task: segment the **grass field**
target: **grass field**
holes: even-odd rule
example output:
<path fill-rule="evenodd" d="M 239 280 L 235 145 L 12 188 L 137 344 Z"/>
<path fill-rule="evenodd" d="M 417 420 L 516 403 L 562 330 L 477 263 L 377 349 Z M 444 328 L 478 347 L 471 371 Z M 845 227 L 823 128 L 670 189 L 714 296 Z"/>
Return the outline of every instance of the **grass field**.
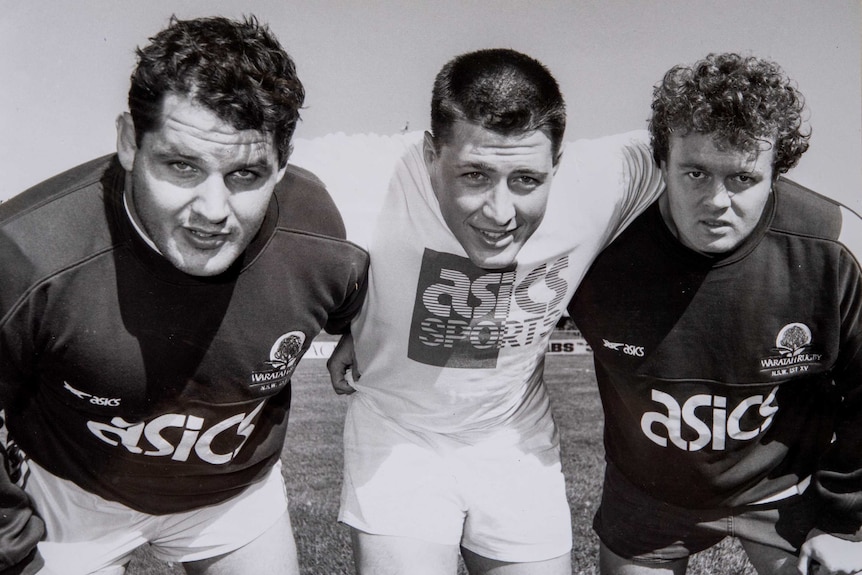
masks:
<path fill-rule="evenodd" d="M 304 359 L 293 378 L 293 399 L 286 447 L 283 454 L 284 470 L 290 502 L 290 511 L 297 539 L 303 575 L 337 575 L 354 573 L 347 529 L 336 522 L 341 480 L 341 433 L 346 401 L 332 392 L 323 359 Z M 574 547 L 572 552 L 573 574 L 598 574 L 596 565 L 597 540 L 591 529 L 591 520 L 598 504 L 603 466 L 603 449 L 601 440 L 602 414 L 595 383 L 591 356 L 552 356 L 547 359 L 546 379 L 554 404 L 554 412 L 561 431 L 564 470 L 568 483 L 568 494 L 573 520 Z M 688 572 L 693 575 L 750 575 L 754 573 L 736 542 L 726 539 L 722 544 L 693 558 Z M 160 564 L 144 549 L 134 558 L 127 575 L 170 575 L 184 573 L 180 566 Z"/>

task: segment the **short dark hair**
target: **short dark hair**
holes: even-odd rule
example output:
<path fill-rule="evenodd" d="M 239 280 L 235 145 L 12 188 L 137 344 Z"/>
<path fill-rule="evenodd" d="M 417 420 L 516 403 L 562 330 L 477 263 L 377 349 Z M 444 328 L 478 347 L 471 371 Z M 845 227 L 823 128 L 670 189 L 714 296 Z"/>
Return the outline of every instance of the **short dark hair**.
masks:
<path fill-rule="evenodd" d="M 717 141 L 752 151 L 762 148 L 764 140 L 775 140 L 774 178 L 794 167 L 807 148 L 811 130 L 803 126 L 804 98 L 793 83 L 776 63 L 751 56 L 745 57 L 734 53 L 712 54 L 690 66 L 676 66 L 669 70 L 653 90 L 652 115 L 649 123 L 654 157 L 657 163 L 667 160 L 670 136 L 693 132 L 713 135 Z"/>
<path fill-rule="evenodd" d="M 456 121 L 461 120 L 478 124 L 484 128 L 504 135 L 541 130 L 551 138 L 555 163 L 558 157 L 566 124 L 565 103 L 556 80 L 543 64 L 528 56 L 510 49 L 486 49 L 460 55 L 446 64 L 437 75 L 432 92 L 431 113 L 431 129 L 436 141 L 446 142 Z"/>
<path fill-rule="evenodd" d="M 253 15 L 237 21 L 221 17 L 180 20 L 172 15 L 169 26 L 150 39 L 150 44 L 137 50 L 138 63 L 132 75 L 128 101 L 139 145 L 144 134 L 156 129 L 161 118 L 163 99 L 168 94 L 186 95 L 214 112 L 217 116 L 237 129 L 252 129 L 273 135 L 281 168 L 285 165 L 290 154 L 290 142 L 296 127 L 305 95 L 303 86 L 296 74 L 295 64 L 266 25 L 260 24 Z"/>

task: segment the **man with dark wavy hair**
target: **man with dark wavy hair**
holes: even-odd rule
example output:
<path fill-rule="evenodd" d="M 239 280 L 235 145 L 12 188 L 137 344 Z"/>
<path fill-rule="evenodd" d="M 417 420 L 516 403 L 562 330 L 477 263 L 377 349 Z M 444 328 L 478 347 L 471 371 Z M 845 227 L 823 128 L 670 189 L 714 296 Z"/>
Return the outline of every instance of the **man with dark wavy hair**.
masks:
<path fill-rule="evenodd" d="M 735 54 L 713 54 L 693 65 L 673 67 L 654 90 L 650 126 L 655 160 L 664 175 L 666 188 L 658 200 L 597 258 L 570 305 L 570 313 L 592 348 L 605 415 L 606 472 L 602 500 L 593 524 L 601 540 L 600 565 L 605 574 L 684 573 L 690 556 L 732 535 L 738 538 L 758 573 L 853 573 L 862 569 L 862 278 L 855 254 L 862 254 L 862 222 L 849 209 L 781 177 L 796 164 L 809 145 L 802 95 L 776 63 Z"/>
<path fill-rule="evenodd" d="M 321 183 L 311 174 L 287 163 L 304 93 L 293 62 L 267 27 L 251 17 L 238 21 L 216 18 L 173 20 L 140 51 L 131 82 L 129 110 L 117 119 L 117 154 L 91 161 L 33 187 L 0 206 L 0 405 L 5 411 L 8 434 L 0 477 L 0 569 L 3 573 L 122 574 L 135 549 L 147 543 L 161 559 L 182 563 L 189 574 L 239 575 L 248 573 L 299 574 L 280 463 L 290 402 L 290 379 L 297 363 L 321 329 L 337 333 L 347 329 L 364 296 L 367 253 L 345 241 L 341 217 Z"/>

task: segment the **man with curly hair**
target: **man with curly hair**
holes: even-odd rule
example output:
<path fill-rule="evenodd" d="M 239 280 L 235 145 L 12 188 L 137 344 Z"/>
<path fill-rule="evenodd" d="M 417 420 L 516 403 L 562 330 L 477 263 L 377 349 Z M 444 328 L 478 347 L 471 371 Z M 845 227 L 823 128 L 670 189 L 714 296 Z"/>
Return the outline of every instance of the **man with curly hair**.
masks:
<path fill-rule="evenodd" d="M 253 18 L 174 20 L 139 51 L 129 93 L 129 111 L 117 119 L 117 154 L 99 158 L 44 182 L 0 205 L 0 405 L 5 411 L 8 434 L 0 476 L 0 573 L 122 574 L 135 549 L 148 543 L 158 558 L 183 564 L 189 574 L 299 574 L 280 463 L 290 403 L 290 379 L 296 365 L 321 329 L 336 333 L 346 330 L 364 297 L 367 253 L 346 241 L 342 218 L 321 183 L 312 174 L 287 163 L 304 93 L 292 61 L 268 28 Z"/>
<path fill-rule="evenodd" d="M 603 574 L 685 573 L 689 556 L 712 546 L 727 536 L 737 536 L 758 573 L 837 573 L 858 572 L 862 567 L 862 274 L 855 256 L 862 245 L 862 222 L 846 208 L 781 177 L 796 164 L 809 145 L 802 96 L 780 68 L 772 62 L 733 54 L 713 54 L 691 66 L 674 66 L 654 90 L 650 126 L 654 157 L 665 178 L 664 194 L 597 258 L 568 309 L 592 348 L 605 416 L 606 471 L 602 499 L 593 524 L 601 540 L 600 563 Z"/>

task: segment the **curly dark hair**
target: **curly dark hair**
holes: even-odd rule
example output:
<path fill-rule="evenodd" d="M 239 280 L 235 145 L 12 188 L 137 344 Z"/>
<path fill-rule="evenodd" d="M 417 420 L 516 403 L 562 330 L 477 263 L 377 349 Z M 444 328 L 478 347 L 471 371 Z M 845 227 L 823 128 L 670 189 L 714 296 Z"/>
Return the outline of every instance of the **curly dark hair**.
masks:
<path fill-rule="evenodd" d="M 691 66 L 676 66 L 669 70 L 653 91 L 652 116 L 649 123 L 654 157 L 657 163 L 667 160 L 670 136 L 694 132 L 713 135 L 717 141 L 748 150 L 762 149 L 764 142 L 775 142 L 773 174 L 776 178 L 795 166 L 809 145 L 810 128 L 803 127 L 804 97 L 776 63 L 754 57 L 744 57 L 734 53 L 711 54 Z"/>
<path fill-rule="evenodd" d="M 305 95 L 303 86 L 296 74 L 295 64 L 266 25 L 260 24 L 254 16 L 245 17 L 241 22 L 220 17 L 180 20 L 172 15 L 169 26 L 150 39 L 149 45 L 137 50 L 138 62 L 132 75 L 128 101 L 139 145 L 144 134 L 158 128 L 163 100 L 167 94 L 187 95 L 239 130 L 250 129 L 273 135 L 281 168 L 285 165 L 290 154 L 290 142 L 298 122 Z"/>
<path fill-rule="evenodd" d="M 452 127 L 456 121 L 463 120 L 478 124 L 484 128 L 505 135 L 540 130 L 545 131 L 551 140 L 555 164 L 558 157 L 566 123 L 565 102 L 555 79 L 543 64 L 528 56 L 510 49 L 486 49 L 460 55 L 448 62 L 437 75 L 432 92 L 431 113 L 431 128 L 436 142 L 443 143 L 450 137 Z"/>

